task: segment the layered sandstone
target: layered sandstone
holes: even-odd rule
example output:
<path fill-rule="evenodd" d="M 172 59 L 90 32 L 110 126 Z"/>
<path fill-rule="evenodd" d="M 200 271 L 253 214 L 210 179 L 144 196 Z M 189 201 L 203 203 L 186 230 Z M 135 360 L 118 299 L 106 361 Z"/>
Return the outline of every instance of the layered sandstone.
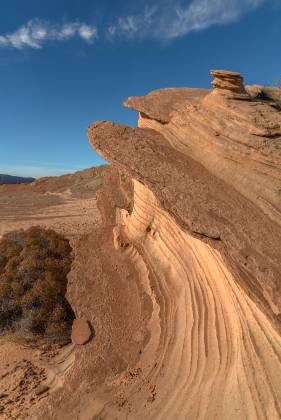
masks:
<path fill-rule="evenodd" d="M 68 297 L 78 317 L 89 320 L 95 331 L 95 338 L 84 347 L 75 350 L 75 360 L 61 388 L 51 393 L 47 403 L 40 406 L 40 415 L 45 418 L 84 419 L 96 418 L 115 419 L 279 419 L 281 414 L 281 373 L 280 298 L 281 258 L 281 114 L 275 99 L 262 97 L 244 89 L 241 75 L 221 72 L 213 72 L 216 79 L 214 91 L 190 89 L 162 89 L 140 98 L 129 98 L 126 104 L 139 112 L 139 129 L 104 121 L 93 124 L 88 132 L 91 145 L 114 166 L 107 174 L 97 198 L 103 225 L 79 242 L 68 291 Z M 36 410 L 31 418 L 39 418 Z"/>
<path fill-rule="evenodd" d="M 221 95 L 225 95 L 234 99 L 248 99 L 248 94 L 245 89 L 244 82 L 243 78 L 240 73 L 236 72 L 227 71 L 221 70 L 211 70 L 211 74 L 214 78 L 212 84 L 214 88 L 213 93 L 215 94 L 217 93 Z"/>

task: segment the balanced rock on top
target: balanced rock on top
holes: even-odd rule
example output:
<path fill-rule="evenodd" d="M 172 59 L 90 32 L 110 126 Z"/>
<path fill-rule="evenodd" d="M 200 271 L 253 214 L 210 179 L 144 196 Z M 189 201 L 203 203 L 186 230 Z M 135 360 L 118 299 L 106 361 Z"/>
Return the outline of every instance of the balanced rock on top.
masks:
<path fill-rule="evenodd" d="M 243 78 L 239 72 L 235 72 L 222 70 L 211 70 L 211 74 L 214 78 L 212 84 L 214 88 L 213 92 L 225 95 L 234 99 L 249 99 L 249 96 L 245 89 L 244 84 Z"/>

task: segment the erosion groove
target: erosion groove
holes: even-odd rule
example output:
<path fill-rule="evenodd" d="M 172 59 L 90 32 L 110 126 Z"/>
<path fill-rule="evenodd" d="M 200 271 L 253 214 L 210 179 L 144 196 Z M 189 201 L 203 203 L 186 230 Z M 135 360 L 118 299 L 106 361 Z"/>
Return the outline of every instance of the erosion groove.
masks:
<path fill-rule="evenodd" d="M 239 286 L 225 265 L 218 251 L 206 244 L 181 231 L 172 219 L 158 206 L 153 194 L 144 186 L 135 180 L 134 208 L 131 216 L 124 212 L 120 218 L 119 239 L 131 243 L 125 252 L 136 258 L 135 253 L 138 252 L 149 271 L 153 272 L 154 318 L 150 333 L 152 338 L 144 350 L 138 365 L 142 369 L 144 380 L 155 385 L 156 400 L 148 407 L 144 401 L 142 411 L 138 393 L 134 402 L 140 417 L 156 419 L 173 418 L 225 418 L 229 419 L 246 418 L 259 418 L 278 419 L 280 414 L 280 381 L 281 339 L 266 317 Z M 155 365 L 150 369 L 152 359 Z"/>

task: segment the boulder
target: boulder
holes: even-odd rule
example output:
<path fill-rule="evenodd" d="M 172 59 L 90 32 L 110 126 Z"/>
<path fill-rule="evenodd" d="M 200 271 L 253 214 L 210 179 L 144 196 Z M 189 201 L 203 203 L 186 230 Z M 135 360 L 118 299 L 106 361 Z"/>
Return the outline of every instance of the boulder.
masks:
<path fill-rule="evenodd" d="M 83 319 L 76 318 L 73 323 L 72 328 L 72 332 L 71 339 L 72 337 L 72 342 L 77 345 L 83 345 L 87 343 L 90 339 L 92 335 L 92 333 L 90 325 L 88 321 Z"/>

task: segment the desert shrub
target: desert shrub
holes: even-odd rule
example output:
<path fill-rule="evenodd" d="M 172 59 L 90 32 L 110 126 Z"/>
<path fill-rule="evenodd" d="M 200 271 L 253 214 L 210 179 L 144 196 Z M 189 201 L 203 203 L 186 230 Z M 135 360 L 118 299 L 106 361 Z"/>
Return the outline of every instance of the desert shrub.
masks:
<path fill-rule="evenodd" d="M 42 338 L 54 342 L 65 342 L 69 340 L 71 326 L 74 316 L 73 312 L 65 297 L 67 285 L 67 275 L 70 270 L 72 259 L 72 250 L 68 240 L 54 231 L 36 227 L 32 227 L 25 231 L 12 232 L 4 235 L 0 243 L 0 334 L 11 333 L 27 334 L 30 339 L 30 333 L 36 338 Z"/>

